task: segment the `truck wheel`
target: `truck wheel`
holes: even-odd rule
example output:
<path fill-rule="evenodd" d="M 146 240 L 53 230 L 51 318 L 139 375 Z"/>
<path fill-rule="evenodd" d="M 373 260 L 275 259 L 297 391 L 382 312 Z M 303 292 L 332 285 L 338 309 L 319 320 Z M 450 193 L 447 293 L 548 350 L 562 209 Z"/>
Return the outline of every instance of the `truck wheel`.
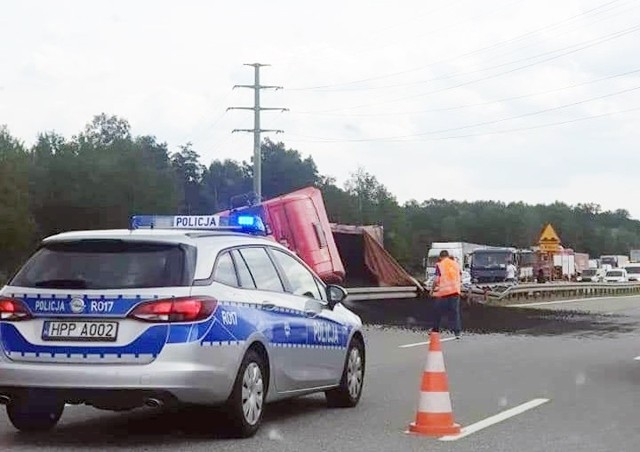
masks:
<path fill-rule="evenodd" d="M 258 430 L 262 420 L 267 389 L 266 371 L 267 367 L 264 359 L 255 350 L 249 349 L 242 362 L 234 384 L 232 393 L 227 403 L 226 411 L 229 417 L 230 434 L 235 437 L 244 438 L 253 436 Z"/>
<path fill-rule="evenodd" d="M 342 408 L 355 407 L 358 403 L 361 396 L 364 383 L 365 364 L 364 345 L 360 339 L 354 338 L 350 344 L 347 354 L 345 365 L 339 387 L 325 392 L 327 403 L 329 407 Z"/>
<path fill-rule="evenodd" d="M 64 402 L 48 395 L 43 393 L 36 393 L 18 397 L 10 402 L 6 408 L 7 414 L 13 426 L 17 429 L 23 432 L 41 432 L 51 430 L 58 422 L 64 410 Z"/>

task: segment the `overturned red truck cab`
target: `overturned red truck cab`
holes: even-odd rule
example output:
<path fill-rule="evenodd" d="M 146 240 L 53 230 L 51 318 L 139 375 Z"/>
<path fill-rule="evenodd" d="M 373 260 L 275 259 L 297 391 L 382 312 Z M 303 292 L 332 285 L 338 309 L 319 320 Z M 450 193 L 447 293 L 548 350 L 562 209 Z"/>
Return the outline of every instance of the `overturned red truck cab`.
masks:
<path fill-rule="evenodd" d="M 220 213 L 219 216 L 240 215 L 255 215 L 260 216 L 267 228 L 267 234 L 274 240 L 284 245 L 294 252 L 317 273 L 324 282 L 354 286 L 412 286 L 418 284 L 383 247 L 382 226 L 359 226 L 339 225 L 330 223 L 320 190 L 314 187 L 308 187 L 264 201 L 258 204 Z"/>

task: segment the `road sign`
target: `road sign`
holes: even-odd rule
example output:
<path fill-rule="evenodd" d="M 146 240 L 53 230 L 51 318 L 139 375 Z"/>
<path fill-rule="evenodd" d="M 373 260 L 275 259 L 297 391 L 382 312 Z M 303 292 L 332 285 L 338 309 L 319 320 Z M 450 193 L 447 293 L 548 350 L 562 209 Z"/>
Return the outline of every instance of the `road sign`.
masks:
<path fill-rule="evenodd" d="M 540 237 L 539 242 L 540 250 L 544 252 L 553 253 L 559 252 L 561 249 L 561 241 L 551 224 L 547 224 L 544 229 Z"/>

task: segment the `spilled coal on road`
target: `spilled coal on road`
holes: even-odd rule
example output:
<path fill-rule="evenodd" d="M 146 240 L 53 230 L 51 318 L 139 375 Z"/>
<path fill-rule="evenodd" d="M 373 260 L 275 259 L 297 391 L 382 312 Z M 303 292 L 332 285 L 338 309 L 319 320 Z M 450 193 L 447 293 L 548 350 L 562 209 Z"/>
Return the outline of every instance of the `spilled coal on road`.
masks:
<path fill-rule="evenodd" d="M 483 334 L 496 333 L 536 335 L 594 335 L 601 336 L 633 332 L 640 327 L 640 318 L 632 317 L 621 314 L 607 314 L 567 309 L 548 309 L 500 306 L 461 301 L 463 331 L 467 333 Z M 415 329 L 431 329 L 434 313 L 432 300 L 426 298 L 416 299 L 381 300 L 355 302 L 346 302 L 347 306 L 359 315 L 366 324 L 401 327 Z"/>

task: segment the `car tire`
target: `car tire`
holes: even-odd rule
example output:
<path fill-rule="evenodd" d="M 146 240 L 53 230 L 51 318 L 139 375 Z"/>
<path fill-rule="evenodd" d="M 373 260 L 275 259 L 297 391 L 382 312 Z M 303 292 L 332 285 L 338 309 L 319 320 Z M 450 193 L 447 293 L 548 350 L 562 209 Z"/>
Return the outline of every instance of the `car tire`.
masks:
<path fill-rule="evenodd" d="M 259 428 L 263 417 L 268 386 L 267 371 L 267 365 L 264 358 L 254 350 L 250 348 L 245 355 L 242 362 L 235 380 L 232 393 L 227 402 L 225 411 L 227 415 L 230 435 L 237 438 L 247 438 L 253 436 Z"/>
<path fill-rule="evenodd" d="M 340 385 L 336 388 L 325 392 L 327 405 L 332 408 L 346 408 L 355 407 L 360 400 L 364 384 L 365 366 L 365 360 L 364 345 L 361 339 L 355 337 L 351 342 L 348 349 Z"/>
<path fill-rule="evenodd" d="M 64 401 L 58 399 L 48 394 L 37 392 L 14 398 L 6 407 L 7 414 L 13 426 L 21 432 L 31 433 L 48 431 L 55 427 L 59 420 L 64 410 Z"/>

